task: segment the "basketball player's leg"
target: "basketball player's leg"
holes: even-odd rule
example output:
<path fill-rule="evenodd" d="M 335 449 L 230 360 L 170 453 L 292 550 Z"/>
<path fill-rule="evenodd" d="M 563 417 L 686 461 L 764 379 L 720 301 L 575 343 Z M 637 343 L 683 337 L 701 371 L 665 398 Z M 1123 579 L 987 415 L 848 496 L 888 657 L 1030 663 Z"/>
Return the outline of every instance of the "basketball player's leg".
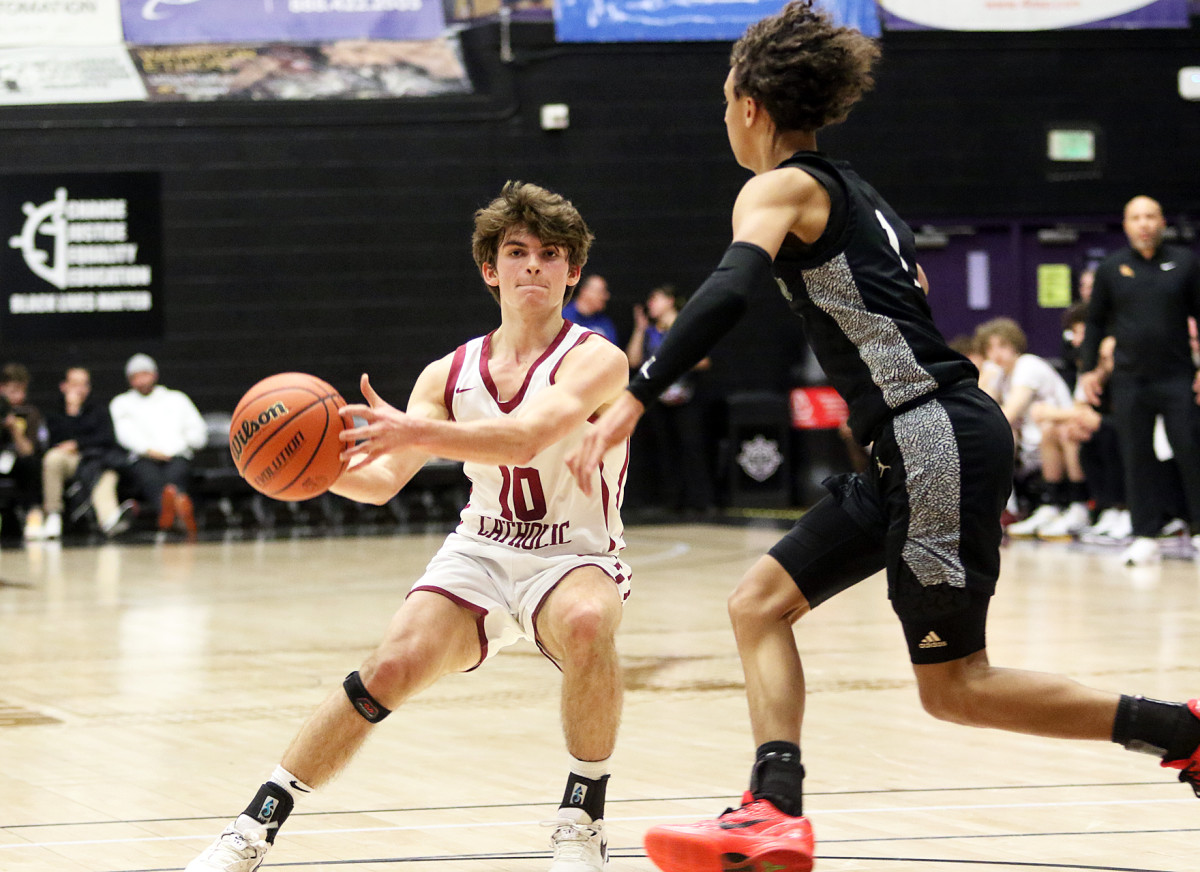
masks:
<path fill-rule="evenodd" d="M 238 817 L 206 851 L 188 865 L 187 872 L 251 872 L 261 863 L 279 828 L 291 812 L 298 797 L 328 782 L 348 764 L 374 726 L 402 703 L 447 673 L 470 669 L 481 660 L 477 614 L 436 592 L 418 590 L 411 593 L 392 619 L 381 643 L 359 668 L 328 696 L 295 736 L 272 775 Z"/>
<path fill-rule="evenodd" d="M 882 520 L 872 479 L 859 473 L 835 477 L 825 483 L 830 492 L 745 574 L 728 600 L 729 612 L 742 664 L 756 753 L 748 790 L 740 808 L 728 811 L 719 818 L 693 824 L 653 827 L 644 837 L 648 855 L 661 868 L 722 868 L 724 858 L 733 854 L 746 858 L 746 868 L 773 866 L 797 870 L 811 868 L 815 844 L 811 826 L 803 814 L 803 778 L 800 744 L 806 692 L 804 674 L 795 639 L 795 624 L 814 607 L 884 568 Z"/>
<path fill-rule="evenodd" d="M 622 676 L 615 640 L 623 609 L 621 592 L 613 578 L 596 566 L 575 568 L 560 579 L 537 611 L 534 621 L 537 643 L 562 669 L 561 718 L 571 764 L 551 840 L 554 858 L 550 872 L 601 872 L 605 864 L 606 842 L 603 824 L 606 790 L 623 704 Z"/>
<path fill-rule="evenodd" d="M 752 728 L 756 747 L 775 740 L 799 744 L 805 697 L 804 675 L 792 625 L 817 605 L 884 568 L 882 536 L 859 520 L 872 514 L 861 509 L 873 499 L 863 477 L 852 475 L 830 480 L 835 491 L 820 501 L 763 557 L 758 560 L 742 578 L 728 599 L 728 609 L 744 672 Z"/>
<path fill-rule="evenodd" d="M 391 620 L 383 641 L 358 669 L 359 679 L 371 698 L 389 712 L 448 673 L 466 671 L 479 662 L 480 650 L 476 615 L 436 592 L 417 590 L 410 595 Z M 342 686 L 333 691 L 304 725 L 283 756 L 282 766 L 312 788 L 320 787 L 340 772 L 358 749 L 374 725 L 361 715 Z"/>
<path fill-rule="evenodd" d="M 991 666 L 985 648 L 969 655 L 943 663 L 915 664 L 914 669 L 923 707 L 936 718 L 968 726 L 987 727 L 1056 738 L 1110 740 L 1119 701 L 1119 694 L 1092 689 L 1060 675 Z"/>
<path fill-rule="evenodd" d="M 538 643 L 563 671 L 561 707 L 563 727 L 568 751 L 577 759 L 595 761 L 607 759 L 614 749 L 623 704 L 623 689 L 615 636 L 622 617 L 621 595 L 612 578 L 596 566 L 583 566 L 565 575 L 546 598 L 535 620 Z"/>
<path fill-rule="evenodd" d="M 883 538 L 875 494 L 868 477 L 845 474 L 829 481 L 830 493 L 809 510 L 779 542 L 744 575 L 729 598 L 728 609 L 744 673 L 752 732 L 757 751 L 750 792 L 757 799 L 767 799 L 786 814 L 797 817 L 803 813 L 803 768 L 800 764 L 800 743 L 806 696 L 804 672 L 796 641 L 795 624 L 814 607 L 884 568 Z"/>
<path fill-rule="evenodd" d="M 1057 738 L 1116 741 L 1130 749 L 1152 753 L 1186 771 L 1181 778 L 1195 785 L 1200 779 L 1200 707 L 1120 695 L 1088 687 L 1061 675 L 991 666 L 986 649 L 986 616 L 999 571 L 1000 513 L 1008 492 L 1008 467 L 999 458 L 1009 433 L 1002 417 L 967 397 L 929 403 L 894 421 L 898 460 L 906 475 L 887 491 L 890 521 L 888 547 L 889 587 L 894 608 L 903 626 L 923 706 L 935 717 L 955 723 Z M 940 459 L 940 467 L 924 461 L 925 450 Z"/>

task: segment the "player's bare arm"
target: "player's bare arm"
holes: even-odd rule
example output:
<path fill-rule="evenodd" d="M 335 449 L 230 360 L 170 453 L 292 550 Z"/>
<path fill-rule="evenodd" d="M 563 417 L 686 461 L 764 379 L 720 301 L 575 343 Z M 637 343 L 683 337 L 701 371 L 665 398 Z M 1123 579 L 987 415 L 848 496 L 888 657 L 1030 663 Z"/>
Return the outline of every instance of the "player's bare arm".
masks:
<path fill-rule="evenodd" d="M 349 457 L 350 465 L 330 489 L 335 493 L 360 502 L 383 504 L 397 494 L 433 455 L 418 446 L 400 442 L 387 447 L 374 445 L 374 450 L 355 451 L 349 446 L 343 452 L 343 457 Z M 354 416 L 365 418 L 373 408 L 386 415 L 386 410 L 418 419 L 446 420 L 449 416 L 444 404 L 443 389 L 449 374 L 453 354 L 447 356 L 427 366 L 418 378 L 410 395 L 406 412 L 402 413 L 382 400 L 370 385 L 367 374 L 362 376 L 362 388 L 369 405 L 351 404 L 341 410 L 349 426 Z M 341 438 L 353 446 L 358 430 L 350 425 Z"/>
<path fill-rule="evenodd" d="M 508 465 L 523 465 L 538 453 L 585 423 L 594 413 L 619 395 L 626 384 L 628 371 L 624 354 L 610 343 L 590 338 L 565 355 L 553 385 L 536 396 L 519 414 L 493 419 L 463 422 L 410 415 L 371 399 L 373 392 L 364 376 L 364 392 L 371 405 L 347 407 L 345 411 L 365 419 L 365 425 L 347 431 L 342 438 L 359 443 L 346 451 L 347 456 L 384 455 L 402 445 L 433 455 L 457 460 Z"/>
<path fill-rule="evenodd" d="M 773 261 L 787 235 L 793 233 L 806 242 L 815 242 L 823 233 L 829 217 L 830 201 L 827 192 L 811 175 L 795 168 L 786 168 L 763 173 L 752 178 L 741 189 L 733 210 L 733 243 L 746 243 L 763 249 Z M 621 396 L 588 433 L 580 447 L 567 458 L 568 466 L 584 493 L 590 495 L 591 484 L 602 457 L 609 449 L 631 435 L 646 407 L 638 398 L 627 392 Z M 682 316 L 672 328 L 666 342 L 672 342 L 672 336 L 687 332 L 689 321 Z M 729 323 L 718 331 L 701 354 L 688 364 L 688 368 L 703 357 L 720 336 L 734 325 Z"/>
<path fill-rule="evenodd" d="M 828 221 L 831 203 L 828 193 L 811 175 L 797 168 L 790 167 L 768 171 L 752 178 L 742 187 L 734 206 L 732 219 L 733 241 L 751 243 L 763 249 L 774 259 L 789 232 L 808 244 L 816 242 L 824 231 Z"/>

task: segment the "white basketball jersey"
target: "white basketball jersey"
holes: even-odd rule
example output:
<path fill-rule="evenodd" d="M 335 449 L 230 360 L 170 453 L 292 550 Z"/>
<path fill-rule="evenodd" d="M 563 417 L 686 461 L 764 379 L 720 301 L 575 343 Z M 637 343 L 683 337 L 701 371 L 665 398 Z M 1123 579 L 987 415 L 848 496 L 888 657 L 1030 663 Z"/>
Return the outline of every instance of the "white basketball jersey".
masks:
<path fill-rule="evenodd" d="M 629 452 L 627 439 L 605 453 L 591 497 L 584 496 L 565 464 L 566 456 L 581 443 L 587 425 L 581 425 L 578 430 L 543 450 L 524 466 L 499 466 L 468 462 L 463 469 L 472 483 L 469 503 L 462 511 L 457 533 L 471 538 L 545 556 L 568 554 L 617 554 L 624 548 L 623 527 L 619 513 L 628 467 Z M 584 341 L 607 341 L 600 335 L 566 321 L 563 328 L 539 359 L 529 368 L 522 386 L 513 397 L 501 401 L 489 371 L 490 334 L 470 341 L 456 350 L 445 389 L 444 401 L 452 420 L 467 421 L 521 414 L 521 409 L 540 391 L 552 385 L 559 365 L 570 350 Z"/>

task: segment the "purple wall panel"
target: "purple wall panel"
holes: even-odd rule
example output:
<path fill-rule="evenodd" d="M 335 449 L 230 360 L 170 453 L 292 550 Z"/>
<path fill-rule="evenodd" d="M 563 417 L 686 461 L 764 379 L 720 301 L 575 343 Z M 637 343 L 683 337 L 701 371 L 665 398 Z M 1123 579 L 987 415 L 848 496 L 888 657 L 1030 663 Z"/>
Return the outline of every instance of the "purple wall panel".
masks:
<path fill-rule="evenodd" d="M 1037 279 L 1038 267 L 1043 264 L 1065 264 L 1071 269 L 1073 289 L 1082 270 L 1127 243 L 1116 217 L 1090 218 L 1035 219 L 1006 222 L 961 220 L 932 222 L 912 221 L 914 229 L 927 225 L 939 230 L 962 225 L 974 228 L 973 234 L 950 233 L 947 247 L 919 250 L 919 261 L 931 283 L 930 302 L 937 325 L 948 340 L 960 334 L 971 332 L 980 322 L 1005 315 L 1019 322 L 1029 337 L 1030 352 L 1050 358 L 1060 356 L 1063 308 L 1044 308 L 1039 305 Z M 985 309 L 971 309 L 968 298 L 968 258 L 971 252 L 988 252 L 991 296 Z M 1078 238 L 1073 241 L 1050 242 L 1039 239 L 1039 231 L 1057 227 L 1061 224 L 1076 228 Z"/>

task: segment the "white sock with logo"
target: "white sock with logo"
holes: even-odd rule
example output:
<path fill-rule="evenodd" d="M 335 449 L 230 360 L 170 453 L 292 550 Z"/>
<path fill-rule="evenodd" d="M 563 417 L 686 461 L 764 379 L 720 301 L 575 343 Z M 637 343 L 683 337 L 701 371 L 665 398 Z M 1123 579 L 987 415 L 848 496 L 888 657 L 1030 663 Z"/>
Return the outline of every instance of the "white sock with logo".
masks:
<path fill-rule="evenodd" d="M 303 795 L 313 793 L 313 788 L 302 782 L 280 765 L 277 765 L 268 780 L 270 782 L 279 786 L 296 800 L 300 799 Z"/>

